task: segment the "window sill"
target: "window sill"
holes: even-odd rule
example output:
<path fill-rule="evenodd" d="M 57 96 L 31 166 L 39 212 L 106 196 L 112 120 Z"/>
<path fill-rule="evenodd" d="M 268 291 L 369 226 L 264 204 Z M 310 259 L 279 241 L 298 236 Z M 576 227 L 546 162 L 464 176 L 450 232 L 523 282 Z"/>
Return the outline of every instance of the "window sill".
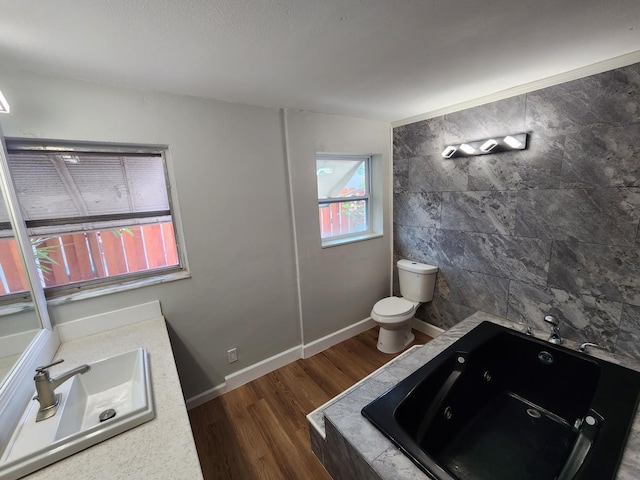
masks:
<path fill-rule="evenodd" d="M 114 293 L 126 291 L 148 286 L 160 284 L 183 279 L 192 277 L 186 269 L 181 271 L 164 274 L 147 278 L 128 281 L 117 284 L 113 284 L 89 289 L 68 294 L 54 297 L 47 300 L 47 304 L 51 306 L 55 306 L 71 302 L 93 298 Z"/>
<path fill-rule="evenodd" d="M 383 237 L 383 234 L 379 233 L 369 233 L 367 234 L 359 235 L 336 239 L 328 239 L 322 241 L 322 248 L 328 248 L 336 246 L 368 240 Z"/>

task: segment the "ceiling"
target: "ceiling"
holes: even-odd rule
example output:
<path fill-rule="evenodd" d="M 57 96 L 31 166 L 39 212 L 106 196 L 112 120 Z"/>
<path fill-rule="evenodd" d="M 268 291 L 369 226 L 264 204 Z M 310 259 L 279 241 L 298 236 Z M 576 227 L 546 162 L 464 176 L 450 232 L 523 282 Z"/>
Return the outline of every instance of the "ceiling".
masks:
<path fill-rule="evenodd" d="M 133 0 L 0 0 L 0 68 L 150 90 L 197 96 L 271 107 L 286 107 L 367 118 L 396 121 L 471 100 L 640 50 L 640 0 Z"/>

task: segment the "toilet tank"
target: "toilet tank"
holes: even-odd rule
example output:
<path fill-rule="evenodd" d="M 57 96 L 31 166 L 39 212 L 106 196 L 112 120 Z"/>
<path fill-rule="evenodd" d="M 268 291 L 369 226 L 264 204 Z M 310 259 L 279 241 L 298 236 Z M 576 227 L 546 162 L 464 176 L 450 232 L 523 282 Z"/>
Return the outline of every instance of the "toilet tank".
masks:
<path fill-rule="evenodd" d="M 435 287 L 436 274 L 438 271 L 438 267 L 409 260 L 404 259 L 397 262 L 400 290 L 402 297 L 408 300 L 422 303 L 432 301 Z"/>

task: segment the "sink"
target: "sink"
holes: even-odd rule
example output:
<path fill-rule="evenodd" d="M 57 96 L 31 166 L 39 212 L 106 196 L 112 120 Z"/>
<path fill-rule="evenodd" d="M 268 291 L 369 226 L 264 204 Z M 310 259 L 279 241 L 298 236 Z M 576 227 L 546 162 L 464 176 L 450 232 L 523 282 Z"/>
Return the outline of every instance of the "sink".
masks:
<path fill-rule="evenodd" d="M 39 405 L 35 400 L 29 403 L 0 460 L 0 480 L 16 479 L 148 421 L 155 417 L 147 352 L 143 347 L 129 352 L 113 356 L 90 364 L 91 370 L 83 375 L 77 375 L 60 386 L 55 392 L 62 395 L 56 415 L 39 423 L 35 421 Z"/>

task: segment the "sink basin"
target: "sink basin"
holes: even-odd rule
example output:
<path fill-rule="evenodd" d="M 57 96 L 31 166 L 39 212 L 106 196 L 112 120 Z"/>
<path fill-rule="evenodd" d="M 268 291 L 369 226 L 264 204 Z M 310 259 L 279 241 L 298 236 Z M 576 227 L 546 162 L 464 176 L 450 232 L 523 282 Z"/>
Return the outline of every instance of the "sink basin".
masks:
<path fill-rule="evenodd" d="M 62 395 L 56 415 L 41 422 L 34 421 L 40 404 L 36 401 L 30 402 L 25 411 L 0 460 L 0 480 L 16 479 L 155 418 L 147 353 L 145 349 L 141 348 L 136 350 L 108 358 L 91 364 L 91 370 L 83 375 L 77 375 L 60 386 L 55 392 Z"/>

